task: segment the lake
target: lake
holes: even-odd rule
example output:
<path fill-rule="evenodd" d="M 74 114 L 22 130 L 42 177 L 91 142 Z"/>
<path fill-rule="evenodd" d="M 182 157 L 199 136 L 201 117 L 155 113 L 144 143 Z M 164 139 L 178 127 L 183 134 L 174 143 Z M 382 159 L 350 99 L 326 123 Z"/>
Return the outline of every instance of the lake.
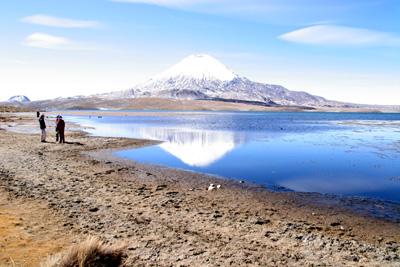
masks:
<path fill-rule="evenodd" d="M 91 128 L 86 129 L 92 135 L 102 136 L 139 138 L 163 141 L 160 144 L 142 148 L 124 150 L 114 153 L 118 156 L 139 162 L 165 166 L 247 181 L 265 186 L 270 189 L 320 193 L 347 196 L 358 196 L 379 199 L 400 203 L 400 114 L 370 113 L 249 112 L 133 112 L 128 116 L 105 116 L 101 117 L 71 116 L 66 118 Z"/>

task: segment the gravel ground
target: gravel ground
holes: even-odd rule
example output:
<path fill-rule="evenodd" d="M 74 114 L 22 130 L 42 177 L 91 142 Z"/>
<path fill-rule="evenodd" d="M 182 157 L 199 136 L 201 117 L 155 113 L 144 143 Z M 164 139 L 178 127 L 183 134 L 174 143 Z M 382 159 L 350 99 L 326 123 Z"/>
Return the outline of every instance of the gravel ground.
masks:
<path fill-rule="evenodd" d="M 49 221 L 57 225 L 57 237 L 70 237 L 65 244 L 92 234 L 108 242 L 125 242 L 127 246 L 126 266 L 353 266 L 399 266 L 400 224 L 362 215 L 316 194 L 281 193 L 271 192 L 255 186 L 194 173 L 129 162 L 112 157 L 113 149 L 149 145 L 151 141 L 117 138 L 105 138 L 91 137 L 79 132 L 67 133 L 68 144 L 40 143 L 38 134 L 25 134 L 0 130 L 0 192 L 7 192 L 7 205 L 16 209 L 25 207 L 17 203 L 38 203 L 36 213 L 50 213 L 56 217 L 48 221 L 42 221 L 43 227 L 49 227 Z M 36 125 L 36 119 L 14 115 L 0 115 L 0 127 L 9 129 L 21 125 Z M 207 191 L 208 183 L 221 184 L 221 189 Z M 44 235 L 31 228 L 31 239 Z M 11 240 L 0 239 L 0 246 L 7 247 Z M 13 253 L 14 257 L 24 259 L 22 250 L 20 255 Z M 8 257 L 0 249 L 0 259 Z"/>

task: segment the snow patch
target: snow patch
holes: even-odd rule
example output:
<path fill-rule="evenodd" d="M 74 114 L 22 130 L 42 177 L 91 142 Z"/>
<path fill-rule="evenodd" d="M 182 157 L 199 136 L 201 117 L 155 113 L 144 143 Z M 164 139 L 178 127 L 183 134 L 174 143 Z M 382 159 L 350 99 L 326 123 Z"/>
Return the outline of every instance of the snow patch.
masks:
<path fill-rule="evenodd" d="M 194 79 L 199 80 L 209 80 L 230 81 L 237 77 L 237 75 L 223 64 L 213 57 L 208 55 L 192 55 L 185 58 L 181 61 L 175 65 L 158 75 L 154 77 L 154 80 L 163 80 L 174 79 L 178 77 L 182 78 L 182 77 Z"/>

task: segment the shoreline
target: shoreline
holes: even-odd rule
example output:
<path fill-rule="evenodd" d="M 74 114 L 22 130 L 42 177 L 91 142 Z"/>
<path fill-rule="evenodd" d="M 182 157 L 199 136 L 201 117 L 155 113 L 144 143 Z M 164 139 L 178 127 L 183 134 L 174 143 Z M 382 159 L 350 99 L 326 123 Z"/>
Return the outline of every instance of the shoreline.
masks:
<path fill-rule="evenodd" d="M 93 109 L 99 111 L 103 109 L 125 110 L 140 110 L 144 111 L 153 110 L 162 110 L 179 111 L 183 110 L 202 111 L 244 111 L 299 112 L 349 112 L 358 113 L 363 112 L 396 113 L 400 113 L 400 106 L 392 105 L 379 105 L 357 104 L 351 104 L 348 106 L 344 103 L 340 106 L 294 106 L 288 105 L 268 106 L 249 103 L 242 103 L 213 100 L 190 99 L 148 98 L 104 99 L 95 97 L 79 99 L 74 98 L 52 99 L 34 101 L 26 105 L 7 106 L 7 103 L 3 102 L 3 110 L 29 109 L 32 111 L 50 108 L 50 110 L 60 109 L 69 110 L 77 110 L 84 111 Z"/>
<path fill-rule="evenodd" d="M 304 192 L 292 190 L 282 187 L 283 190 L 275 189 L 259 184 L 246 181 L 241 182 L 238 179 L 183 169 L 154 164 L 141 163 L 130 159 L 114 155 L 115 152 L 121 151 L 121 149 L 132 149 L 129 147 L 113 149 L 101 149 L 96 151 L 84 153 L 95 160 L 110 161 L 127 166 L 140 166 L 141 168 L 159 172 L 180 172 L 195 176 L 204 181 L 203 185 L 207 187 L 209 183 L 218 184 L 222 184 L 234 189 L 243 189 L 251 191 L 257 194 L 265 192 L 272 193 L 294 195 L 292 196 L 302 202 L 307 202 L 310 207 L 316 207 L 318 203 L 325 208 L 332 208 L 336 209 L 342 206 L 341 212 L 346 212 L 350 214 L 356 214 L 363 216 L 395 223 L 400 223 L 400 202 L 376 198 L 357 196 L 349 196 L 333 194 L 327 194 L 315 192 Z M 136 139 L 148 142 L 144 147 L 156 145 L 159 141 L 140 139 Z M 192 185 L 196 181 L 190 181 Z M 134 147 L 134 149 L 142 147 Z"/>
<path fill-rule="evenodd" d="M 1 189 L 7 191 L 14 199 L 39 200 L 47 203 L 48 209 L 63 217 L 66 232 L 73 230 L 81 235 L 93 234 L 110 242 L 121 240 L 129 243 L 127 262 L 132 264 L 183 265 L 225 265 L 229 263 L 235 265 L 318 264 L 322 262 L 328 265 L 372 265 L 391 266 L 399 263 L 400 224 L 360 215 L 338 207 L 333 208 L 325 203 L 326 197 L 314 194 L 274 192 L 252 188 L 250 184 L 241 184 L 236 181 L 221 180 L 201 174 L 155 166 L 140 164 L 110 157 L 110 149 L 137 147 L 152 143 L 151 141 L 122 138 L 108 138 L 88 136 L 82 133 L 68 133 L 67 138 L 70 144 L 62 145 L 47 143 L 40 145 L 38 135 L 14 133 L 0 130 L 1 152 L 7 156 L 0 161 Z M 222 190 L 206 191 L 208 184 L 217 182 L 222 184 Z M 24 123 L 24 119 L 16 115 L 14 123 Z M 36 166 L 44 160 L 48 166 Z M 316 199 L 322 202 L 315 206 Z"/>
<path fill-rule="evenodd" d="M 146 110 L 147 109 L 139 110 L 120 110 L 117 109 L 113 110 L 56 110 L 44 111 L 44 113 L 54 115 L 60 113 L 70 116 L 105 116 L 151 116 L 155 114 L 158 116 L 169 116 L 177 114 L 184 115 L 201 114 L 205 112 L 208 113 L 244 113 L 242 114 L 251 113 L 330 113 L 335 114 L 339 113 L 356 114 L 364 113 L 365 114 L 380 114 L 384 115 L 391 114 L 399 114 L 400 112 L 392 111 L 387 112 L 379 111 L 345 111 L 323 110 L 315 110 L 311 111 L 303 110 L 299 111 L 287 110 L 210 110 L 150 110 L 152 109 Z"/>

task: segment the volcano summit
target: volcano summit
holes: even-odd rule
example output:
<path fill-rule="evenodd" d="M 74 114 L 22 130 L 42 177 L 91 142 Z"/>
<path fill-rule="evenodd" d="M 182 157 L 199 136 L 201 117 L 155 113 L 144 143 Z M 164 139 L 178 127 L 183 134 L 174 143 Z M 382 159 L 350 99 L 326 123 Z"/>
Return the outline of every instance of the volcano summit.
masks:
<path fill-rule="evenodd" d="M 337 106 L 339 103 L 327 100 L 321 97 L 312 95 L 305 92 L 291 91 L 279 85 L 265 84 L 252 81 L 235 73 L 218 60 L 208 55 L 192 55 L 185 58 L 175 65 L 145 82 L 128 90 L 107 94 L 110 96 L 119 98 L 124 97 L 138 98 L 145 97 L 167 98 L 182 99 L 203 99 L 229 101 L 243 101 L 254 102 L 269 105 L 321 106 Z"/>

